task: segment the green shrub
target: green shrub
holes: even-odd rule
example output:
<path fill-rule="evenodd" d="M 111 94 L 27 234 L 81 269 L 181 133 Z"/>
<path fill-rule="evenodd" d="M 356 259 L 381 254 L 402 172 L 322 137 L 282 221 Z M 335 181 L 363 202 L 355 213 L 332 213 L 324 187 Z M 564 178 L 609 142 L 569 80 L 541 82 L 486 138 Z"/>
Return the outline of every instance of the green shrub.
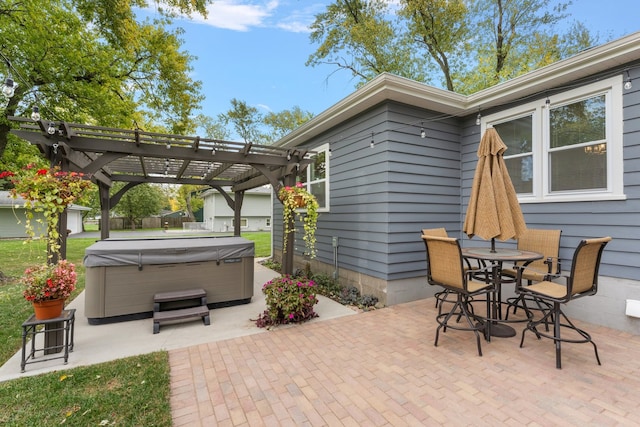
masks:
<path fill-rule="evenodd" d="M 334 279 L 326 274 L 321 273 L 313 275 L 313 279 L 316 284 L 318 293 L 344 305 L 353 305 L 364 309 L 375 306 L 378 302 L 378 298 L 372 295 L 365 295 L 361 296 L 359 290 L 353 286 L 342 286 Z"/>
<path fill-rule="evenodd" d="M 342 287 L 337 281 L 330 276 L 323 273 L 319 273 L 312 276 L 312 278 L 316 285 L 318 293 L 333 299 L 334 295 L 335 296 L 341 293 Z"/>
<path fill-rule="evenodd" d="M 279 263 L 273 260 L 273 258 L 269 258 L 262 261 L 261 264 L 270 269 L 281 273 L 282 267 L 281 263 Z"/>
<path fill-rule="evenodd" d="M 257 327 L 264 327 L 281 324 L 299 323 L 318 316 L 313 307 L 318 301 L 316 297 L 316 287 L 314 281 L 304 278 L 295 278 L 288 275 L 283 275 L 264 284 L 262 291 L 265 295 L 266 299 L 267 309 L 259 317 L 256 321 Z"/>

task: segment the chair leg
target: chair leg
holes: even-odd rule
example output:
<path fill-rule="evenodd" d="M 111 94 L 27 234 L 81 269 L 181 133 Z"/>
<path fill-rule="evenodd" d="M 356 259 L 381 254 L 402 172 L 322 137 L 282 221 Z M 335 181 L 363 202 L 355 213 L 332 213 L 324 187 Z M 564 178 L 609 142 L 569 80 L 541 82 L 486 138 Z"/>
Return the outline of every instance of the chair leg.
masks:
<path fill-rule="evenodd" d="M 460 306 L 460 295 L 458 295 L 458 300 L 454 303 L 454 307 L 452 308 L 450 312 L 445 315 L 439 313 L 436 319 L 438 321 L 439 325 L 437 329 L 436 330 L 436 335 L 434 344 L 437 348 L 437 345 L 439 337 L 439 333 L 440 329 L 444 328 L 444 332 L 446 332 L 447 323 L 454 313 L 456 308 L 456 307 Z M 443 320 L 439 320 L 441 316 L 445 316 Z"/>
<path fill-rule="evenodd" d="M 550 338 L 554 338 L 549 335 L 545 335 L 538 332 L 537 327 L 539 324 L 544 323 L 547 330 L 548 328 L 549 318 L 553 319 L 553 313 L 550 309 L 541 319 L 534 321 L 535 320 L 530 320 L 525 327 L 522 332 L 522 336 L 520 346 L 522 348 L 524 343 L 525 333 L 528 330 L 534 333 L 539 340 L 543 336 Z"/>
<path fill-rule="evenodd" d="M 602 365 L 601 364 L 596 344 L 593 341 L 589 333 L 575 326 L 571 320 L 566 316 L 562 310 L 560 310 L 558 316 L 558 317 L 562 316 L 567 323 L 560 326 L 564 326 L 574 330 L 584 338 L 581 340 L 573 340 L 565 339 L 564 342 L 583 343 L 588 342 L 592 344 L 598 365 Z"/>
<path fill-rule="evenodd" d="M 539 340 L 542 337 L 549 338 L 554 341 L 556 357 L 556 368 L 561 369 L 561 342 L 576 343 L 591 343 L 594 349 L 595 355 L 598 365 L 601 365 L 601 363 L 596 345 L 591 338 L 590 334 L 574 325 L 561 309 L 559 302 L 554 302 L 553 308 L 546 313 L 542 319 L 535 321 L 530 321 L 527 326 L 523 331 L 520 346 L 523 347 L 524 340 L 526 331 L 529 330 L 535 333 Z M 561 331 L 563 327 L 576 331 L 583 339 L 562 338 Z M 537 326 L 543 323 L 547 328 L 549 323 L 553 323 L 553 335 L 541 332 L 537 330 Z"/>
<path fill-rule="evenodd" d="M 561 334 L 560 327 L 561 327 L 559 311 L 560 312 L 559 303 L 555 302 L 554 305 L 554 338 L 556 353 L 556 368 L 561 370 Z"/>
<path fill-rule="evenodd" d="M 448 313 L 444 314 L 438 314 L 436 319 L 439 324 L 436 333 L 434 344 L 436 346 L 438 345 L 440 329 L 445 333 L 448 327 L 460 330 L 473 331 L 476 337 L 476 340 L 479 356 L 482 356 L 481 343 L 479 330 L 485 328 L 485 326 L 478 327 L 474 322 L 476 317 L 469 308 L 469 302 L 467 297 L 457 293 L 457 298 L 454 305 Z M 457 315 L 456 323 L 458 323 L 463 316 L 468 324 L 468 327 L 449 325 L 449 322 L 454 315 Z"/>

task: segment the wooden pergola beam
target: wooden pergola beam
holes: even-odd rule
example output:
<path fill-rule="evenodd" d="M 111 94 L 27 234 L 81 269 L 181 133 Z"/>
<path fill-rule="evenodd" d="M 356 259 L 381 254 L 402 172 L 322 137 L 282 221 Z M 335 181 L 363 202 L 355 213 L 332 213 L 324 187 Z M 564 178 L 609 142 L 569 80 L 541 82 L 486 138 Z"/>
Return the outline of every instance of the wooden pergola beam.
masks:
<path fill-rule="evenodd" d="M 81 172 L 91 176 L 99 187 L 101 211 L 104 218 L 108 218 L 109 212 L 127 190 L 142 183 L 205 185 L 220 191 L 233 209 L 239 234 L 240 212 L 245 191 L 268 184 L 277 192 L 282 185 L 294 185 L 297 175 L 306 169 L 313 161 L 313 152 L 270 146 L 179 135 L 95 126 L 57 121 L 33 120 L 20 117 L 8 117 L 19 127 L 10 132 L 37 146 L 53 165 L 65 162 L 65 167 L 72 171 Z M 287 236 L 286 261 L 283 259 L 283 273 L 292 273 L 293 249 L 293 234 Z M 123 190 L 109 198 L 109 189 L 115 180 L 127 183 Z M 103 221 L 102 239 L 109 238 L 108 221 Z M 233 200 L 221 187 L 230 187 L 235 194 Z"/>

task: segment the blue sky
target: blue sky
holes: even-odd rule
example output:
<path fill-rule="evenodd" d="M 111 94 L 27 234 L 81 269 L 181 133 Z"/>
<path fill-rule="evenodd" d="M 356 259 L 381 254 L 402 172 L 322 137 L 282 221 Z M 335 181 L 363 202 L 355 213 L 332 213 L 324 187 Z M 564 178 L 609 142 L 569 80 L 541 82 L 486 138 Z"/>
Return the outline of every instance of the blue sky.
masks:
<path fill-rule="evenodd" d="M 184 29 L 184 49 L 199 58 L 194 62 L 194 78 L 203 82 L 203 92 L 206 98 L 203 104 L 203 113 L 214 117 L 230 108 L 230 99 L 235 98 L 242 100 L 264 112 L 272 111 L 277 112 L 297 106 L 316 115 L 330 107 L 354 91 L 355 82 L 348 73 L 329 66 L 306 67 L 305 62 L 317 47 L 310 43 L 308 27 L 313 21 L 315 14 L 323 12 L 331 0 L 271 0 L 261 1 L 239 0 L 217 0 L 209 9 L 209 17 L 205 20 L 197 15 L 192 21 L 179 20 L 175 23 Z M 617 0 L 606 2 L 599 0 L 575 0 L 569 11 L 572 18 L 583 22 L 603 39 L 615 39 L 639 30 L 637 0 Z"/>

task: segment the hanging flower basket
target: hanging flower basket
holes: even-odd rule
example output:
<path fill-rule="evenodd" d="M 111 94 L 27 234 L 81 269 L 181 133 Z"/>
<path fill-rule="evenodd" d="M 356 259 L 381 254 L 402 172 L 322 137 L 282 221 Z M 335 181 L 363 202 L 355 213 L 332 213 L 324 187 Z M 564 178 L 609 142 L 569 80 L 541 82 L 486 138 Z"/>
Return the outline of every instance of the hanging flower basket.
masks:
<path fill-rule="evenodd" d="M 37 168 L 31 164 L 15 172 L 9 171 L 0 172 L 0 184 L 7 180 L 12 187 L 10 191 L 13 198 L 23 198 L 26 212 L 25 230 L 30 239 L 36 237 L 32 221 L 34 217 L 34 212 L 41 212 L 46 221 L 49 258 L 60 251 L 58 225 L 60 216 L 68 206 L 77 200 L 91 184 L 89 177 L 77 172 L 62 172 L 59 167 L 48 168 Z"/>
<path fill-rule="evenodd" d="M 307 191 L 303 183 L 298 183 L 293 187 L 286 186 L 279 189 L 278 196 L 283 204 L 284 238 L 285 242 L 288 234 L 294 231 L 295 220 L 297 219 L 302 223 L 304 230 L 303 239 L 305 243 L 306 254 L 313 258 L 315 257 L 316 253 L 315 245 L 316 241 L 315 234 L 317 227 L 317 221 L 318 215 L 317 211 L 319 206 L 316 197 Z M 283 246 L 283 253 L 286 253 L 286 243 Z"/>

